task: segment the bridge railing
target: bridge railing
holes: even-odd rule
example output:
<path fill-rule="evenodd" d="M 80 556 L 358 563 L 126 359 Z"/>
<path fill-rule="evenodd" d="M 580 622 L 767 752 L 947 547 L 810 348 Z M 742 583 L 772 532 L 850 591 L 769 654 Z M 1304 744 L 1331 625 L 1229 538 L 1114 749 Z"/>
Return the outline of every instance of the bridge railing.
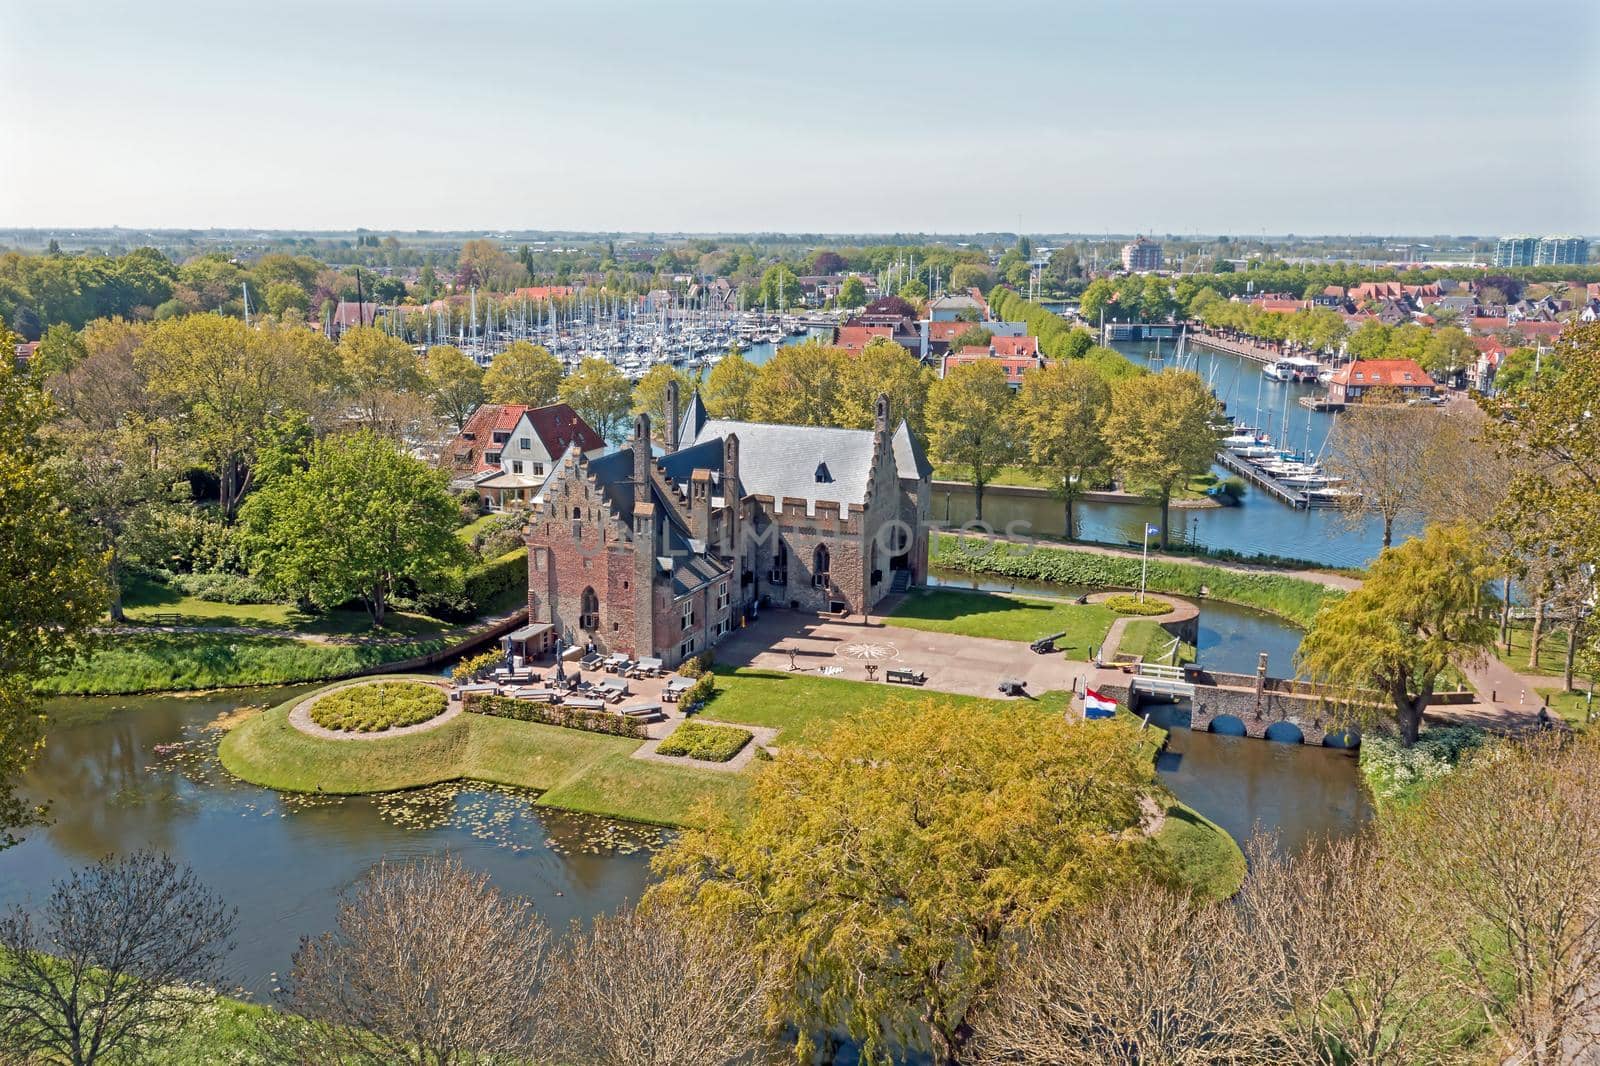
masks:
<path fill-rule="evenodd" d="M 1185 680 L 1185 674 L 1181 667 L 1166 664 L 1142 662 L 1138 666 L 1138 676 L 1174 680 Z"/>

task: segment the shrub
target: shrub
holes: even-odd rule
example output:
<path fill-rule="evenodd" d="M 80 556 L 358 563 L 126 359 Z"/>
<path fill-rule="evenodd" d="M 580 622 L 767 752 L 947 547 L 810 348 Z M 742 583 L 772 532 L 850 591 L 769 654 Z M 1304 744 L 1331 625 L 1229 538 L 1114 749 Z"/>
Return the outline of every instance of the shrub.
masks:
<path fill-rule="evenodd" d="M 317 699 L 310 709 L 310 717 L 316 724 L 332 730 L 369 733 L 416 724 L 430 720 L 443 712 L 447 703 L 445 694 L 436 686 L 420 682 L 386 682 L 373 684 L 358 684 L 335 690 Z"/>
<path fill-rule="evenodd" d="M 1429 728 L 1410 749 L 1403 748 L 1392 736 L 1377 734 L 1362 737 L 1359 765 L 1378 801 L 1403 806 L 1413 801 L 1433 782 L 1452 773 L 1462 756 L 1486 743 L 1487 735 L 1483 730 L 1466 726 Z"/>
<path fill-rule="evenodd" d="M 471 680 L 502 661 L 504 657 L 500 649 L 491 649 L 462 660 L 452 669 L 452 678 L 460 684 Z"/>
<path fill-rule="evenodd" d="M 684 692 L 679 698 L 679 706 L 687 713 L 705 704 L 711 697 L 715 690 L 715 675 L 709 671 L 700 675 L 696 683 Z"/>
<path fill-rule="evenodd" d="M 527 557 L 525 548 L 518 548 L 495 559 L 471 568 L 463 575 L 462 592 L 478 610 L 499 599 L 509 590 L 520 589 L 525 593 L 527 588 Z"/>
<path fill-rule="evenodd" d="M 676 672 L 683 677 L 698 678 L 711 671 L 713 664 L 711 651 L 707 650 L 686 660 L 678 667 Z"/>
<path fill-rule="evenodd" d="M 1142 603 L 1135 594 L 1118 594 L 1109 597 L 1103 601 L 1103 606 L 1120 615 L 1145 616 L 1156 616 L 1168 613 L 1173 609 L 1173 605 L 1167 601 L 1147 597 Z"/>
<path fill-rule="evenodd" d="M 644 740 L 646 736 L 645 723 L 637 719 L 611 712 L 573 708 L 506 697 L 471 693 L 465 697 L 464 708 L 467 712 Z"/>
<path fill-rule="evenodd" d="M 728 726 L 691 722 L 686 722 L 658 746 L 657 751 L 661 755 L 686 757 L 703 761 L 726 762 L 736 755 L 751 741 L 753 734 L 746 730 Z"/>
<path fill-rule="evenodd" d="M 252 578 L 241 575 L 225 573 L 173 574 L 169 582 L 171 586 L 187 594 L 209 601 L 234 605 L 275 603 L 282 601 Z"/>

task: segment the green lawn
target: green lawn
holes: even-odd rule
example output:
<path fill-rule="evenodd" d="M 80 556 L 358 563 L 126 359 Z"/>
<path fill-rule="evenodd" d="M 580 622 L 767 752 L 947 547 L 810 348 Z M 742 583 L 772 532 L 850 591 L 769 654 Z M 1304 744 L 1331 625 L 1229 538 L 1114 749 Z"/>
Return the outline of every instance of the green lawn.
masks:
<path fill-rule="evenodd" d="M 992 486 L 1028 487 L 1052 490 L 1058 487 L 1056 480 L 1020 466 L 1006 465 L 994 473 L 986 484 Z M 1191 478 L 1185 487 L 1174 492 L 1173 499 L 1200 499 L 1205 497 L 1206 490 L 1216 483 L 1216 476 L 1208 472 Z M 935 466 L 933 476 L 935 480 L 971 483 L 972 479 L 970 467 L 958 464 L 940 464 Z M 1142 490 L 1136 486 L 1129 486 L 1125 490 L 1137 494 Z"/>
<path fill-rule="evenodd" d="M 1579 691 L 1565 691 L 1559 688 L 1542 688 L 1537 690 L 1538 694 L 1553 715 L 1558 716 L 1577 729 L 1586 729 L 1590 724 L 1588 717 L 1590 705 L 1588 686 L 1586 682 L 1576 682 L 1580 687 Z M 1596 718 L 1600 718 L 1600 700 L 1594 704 Z"/>
<path fill-rule="evenodd" d="M 335 645 L 291 638 L 204 633 L 140 633 L 128 635 L 110 634 L 102 636 L 95 650 L 66 670 L 44 679 L 38 686 L 43 693 L 107 695 L 267 685 L 320 680 L 352 674 L 366 667 L 413 658 L 443 648 L 444 640 L 437 638 L 400 643 Z"/>
<path fill-rule="evenodd" d="M 1165 820 L 1154 838 L 1172 861 L 1185 882 L 1212 899 L 1227 899 L 1239 890 L 1247 873 L 1246 861 L 1239 844 L 1220 827 L 1188 806 L 1174 801 L 1167 807 Z"/>
<path fill-rule="evenodd" d="M 1169 662 L 1170 647 L 1174 638 L 1158 623 L 1148 619 L 1130 619 L 1124 629 L 1117 653 L 1138 655 L 1147 661 Z M 1179 642 L 1177 660 L 1179 664 L 1196 661 L 1196 650 L 1194 644 Z"/>
<path fill-rule="evenodd" d="M 470 544 L 474 537 L 488 528 L 504 516 L 498 513 L 490 512 L 482 515 L 461 527 L 456 531 L 456 535 L 464 541 Z"/>
<path fill-rule="evenodd" d="M 277 628 L 318 635 L 433 635 L 451 628 L 450 624 L 423 615 L 394 611 L 387 612 L 383 630 L 374 630 L 367 611 L 359 609 L 309 613 L 287 604 L 230 604 L 202 599 L 142 577 L 133 577 L 128 583 L 123 599 L 126 618 L 131 623 L 151 622 L 155 616 L 176 615 L 176 624 L 192 626 L 235 626 Z"/>
<path fill-rule="evenodd" d="M 1529 652 L 1531 645 L 1531 626 L 1524 624 L 1514 626 L 1509 630 L 1510 650 L 1496 646 L 1496 653 L 1500 660 L 1520 673 L 1526 673 L 1560 677 L 1564 675 L 1567 635 L 1564 630 L 1546 630 L 1541 638 L 1539 655 L 1536 665 L 1529 667 Z"/>
<path fill-rule="evenodd" d="M 1089 646 L 1101 644 L 1116 615 L 1102 606 L 1029 599 L 1019 596 L 943 589 L 915 592 L 907 596 L 885 620 L 888 625 L 923 630 L 1016 641 L 1030 641 L 1059 632 L 1067 633 L 1056 644 L 1073 660 L 1087 661 Z"/>

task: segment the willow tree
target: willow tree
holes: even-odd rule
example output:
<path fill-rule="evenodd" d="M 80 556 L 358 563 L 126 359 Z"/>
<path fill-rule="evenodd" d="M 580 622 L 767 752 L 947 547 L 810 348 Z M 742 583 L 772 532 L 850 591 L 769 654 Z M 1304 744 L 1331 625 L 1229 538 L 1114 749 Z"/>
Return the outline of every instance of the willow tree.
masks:
<path fill-rule="evenodd" d="M 1468 525 L 1433 525 L 1421 536 L 1381 552 L 1360 588 L 1320 609 L 1296 655 L 1299 668 L 1312 680 L 1326 686 L 1337 717 L 1360 726 L 1392 721 L 1405 748 L 1416 742 L 1424 713 L 1440 681 L 1455 663 L 1478 659 L 1491 650 L 1496 633 L 1485 588 L 1497 569 L 1480 534 Z"/>
<path fill-rule="evenodd" d="M 1017 702 L 982 710 L 931 701 L 880 707 L 839 723 L 811 747 L 788 745 L 757 776 L 740 821 L 707 809 L 710 827 L 687 832 L 655 861 L 664 878 L 648 899 L 683 904 L 705 917 L 733 920 L 751 931 L 753 949 L 773 975 L 774 1014 L 796 1025 L 803 1046 L 813 1031 L 842 1029 L 860 1043 L 864 1061 L 883 1062 L 896 1047 L 929 1046 L 936 1064 L 956 1062 L 969 1036 L 968 1011 L 1019 937 L 1091 901 L 1105 898 L 1157 867 L 1153 843 L 1137 830 L 1141 799 L 1152 786 L 1153 766 L 1135 728 L 1121 721 L 1072 722 Z"/>

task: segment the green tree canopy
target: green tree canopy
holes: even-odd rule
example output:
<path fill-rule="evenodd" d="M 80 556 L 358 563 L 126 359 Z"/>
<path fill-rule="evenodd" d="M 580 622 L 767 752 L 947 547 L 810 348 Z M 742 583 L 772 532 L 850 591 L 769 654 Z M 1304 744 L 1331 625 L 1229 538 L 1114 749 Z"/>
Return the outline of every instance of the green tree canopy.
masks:
<path fill-rule="evenodd" d="M 618 439 L 628 416 L 632 401 L 632 386 L 626 376 L 606 359 L 589 356 L 561 381 L 558 390 L 558 399 L 568 404 L 606 440 Z"/>
<path fill-rule="evenodd" d="M 845 279 L 841 285 L 837 301 L 839 305 L 848 308 L 858 308 L 864 306 L 867 302 L 867 294 L 864 282 L 858 276 L 852 276 Z"/>
<path fill-rule="evenodd" d="M 1064 500 L 1066 533 L 1069 539 L 1076 538 L 1074 501 L 1110 464 L 1110 454 L 1102 428 L 1111 401 L 1111 389 L 1095 367 L 1080 361 L 1062 361 L 1026 372 L 1017 400 L 1018 433 L 1025 445 L 1028 468 L 1047 478 Z"/>
<path fill-rule="evenodd" d="M 437 412 L 460 432 L 473 411 L 483 402 L 485 372 L 474 359 L 451 345 L 438 345 L 429 349 L 426 356 L 425 373 L 428 388 Z"/>
<path fill-rule="evenodd" d="M 830 425 L 839 400 L 840 389 L 851 359 L 844 349 L 825 345 L 815 339 L 780 347 L 760 369 L 755 389 L 751 398 L 753 420 L 775 423 L 818 426 Z"/>
<path fill-rule="evenodd" d="M 632 388 L 632 414 L 646 413 L 650 416 L 651 424 L 658 439 L 665 439 L 667 421 L 666 400 L 669 382 L 678 383 L 679 406 L 676 416 L 681 419 L 684 405 L 688 400 L 695 386 L 695 380 L 686 372 L 664 363 L 658 363 L 650 368 Z"/>
<path fill-rule="evenodd" d="M 702 395 L 708 412 L 712 417 L 744 421 L 752 417 L 754 395 L 760 375 L 759 368 L 744 356 L 738 345 L 734 343 L 724 358 L 717 362 L 707 375 Z"/>
<path fill-rule="evenodd" d="M 1159 500 L 1161 511 L 1160 547 L 1167 547 L 1171 495 L 1185 485 L 1190 477 L 1207 472 L 1216 456 L 1220 435 L 1212 422 L 1218 412 L 1217 401 L 1199 376 L 1190 371 L 1168 370 L 1158 374 L 1145 374 L 1125 378 L 1113 387 L 1111 409 L 1103 426 L 1114 466 L 1126 486 L 1149 492 Z"/>
<path fill-rule="evenodd" d="M 562 363 L 544 347 L 525 341 L 515 341 L 493 359 L 483 380 L 483 385 L 487 398 L 492 402 L 504 404 L 520 404 L 537 407 L 556 402 L 563 371 Z"/>
<path fill-rule="evenodd" d="M 905 419 L 913 433 L 921 437 L 925 430 L 925 405 L 933 373 L 900 344 L 886 338 L 878 337 L 869 342 L 860 354 L 845 365 L 840 383 L 833 424 L 849 428 L 873 428 L 875 421 L 875 405 L 879 395 L 888 395 L 893 429 L 900 419 Z"/>
<path fill-rule="evenodd" d="M 1135 831 L 1141 797 L 1152 787 L 1153 769 L 1135 729 L 1121 721 L 1069 721 L 1016 702 L 982 710 L 931 701 L 919 705 L 893 704 L 844 720 L 810 748 L 786 746 L 755 778 L 743 821 L 718 820 L 707 829 L 688 832 L 655 862 L 666 881 L 651 891 L 717 917 L 730 916 L 752 928 L 756 949 L 776 973 L 774 1011 L 806 1033 L 820 1027 L 841 1026 L 863 1045 L 864 1061 L 884 1061 L 888 1042 L 931 1043 L 935 1063 L 955 1062 L 966 1034 L 965 1015 L 1014 939 L 1158 867 L 1148 838 Z"/>
<path fill-rule="evenodd" d="M 1422 536 L 1384 550 L 1369 569 L 1362 587 L 1320 609 L 1297 654 L 1297 665 L 1312 680 L 1328 687 L 1343 719 L 1359 726 L 1392 720 L 1405 747 L 1417 740 L 1423 714 L 1439 682 L 1454 663 L 1479 657 L 1491 648 L 1495 633 L 1484 590 L 1496 571 L 1481 534 L 1467 525 L 1430 525 Z"/>
<path fill-rule="evenodd" d="M 373 326 L 357 326 L 345 330 L 339 339 L 338 348 L 343 374 L 344 391 L 357 409 L 362 425 L 399 440 L 416 413 L 415 398 L 423 394 L 428 385 L 416 355 L 404 341 Z"/>
<path fill-rule="evenodd" d="M 327 610 L 354 599 L 361 599 L 376 626 L 382 626 L 390 598 L 404 584 L 428 589 L 451 567 L 466 561 L 466 545 L 454 534 L 460 515 L 444 473 L 405 453 L 390 439 L 364 429 L 352 435 L 328 437 L 313 445 L 307 466 L 273 478 L 247 501 L 240 515 L 254 554 L 253 569 L 268 586 L 305 598 Z"/>
<path fill-rule="evenodd" d="M 969 475 L 975 488 L 976 516 L 981 521 L 984 487 L 1015 454 L 1014 397 L 1003 368 L 998 362 L 986 359 L 954 366 L 930 387 L 927 405 L 927 425 L 930 448 L 934 461 L 959 467 Z"/>

